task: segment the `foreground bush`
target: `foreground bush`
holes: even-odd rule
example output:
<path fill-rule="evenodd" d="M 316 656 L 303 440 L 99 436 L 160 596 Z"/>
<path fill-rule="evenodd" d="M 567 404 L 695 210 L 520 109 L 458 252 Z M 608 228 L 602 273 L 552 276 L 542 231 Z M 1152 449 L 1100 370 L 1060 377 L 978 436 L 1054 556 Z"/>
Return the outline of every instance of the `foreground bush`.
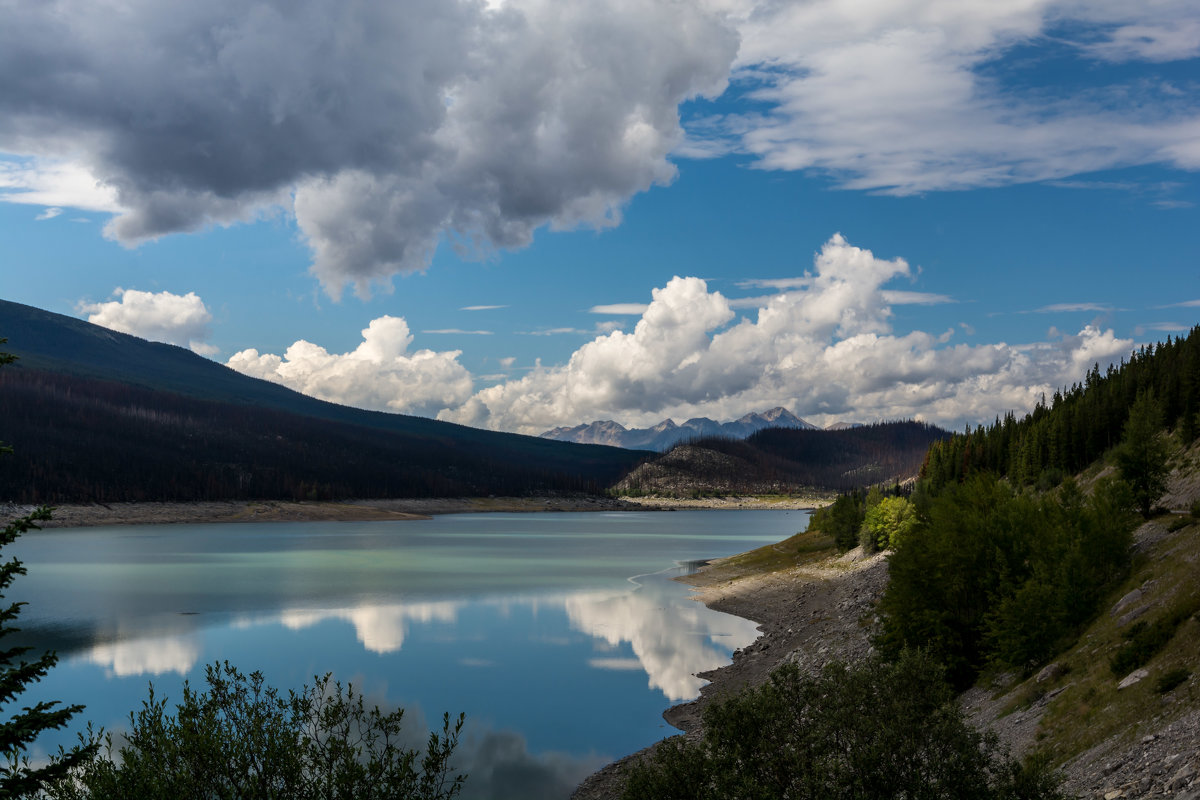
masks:
<path fill-rule="evenodd" d="M 629 770 L 624 800 L 782 800 L 873 800 L 877 798 L 1011 800 L 1062 798 L 1052 774 L 1039 764 L 1022 766 L 1003 755 L 994 737 L 981 735 L 966 723 L 940 668 L 927 654 L 906 651 L 894 665 L 875 659 L 856 669 L 833 664 L 816 677 L 804 677 L 793 664 L 774 672 L 770 683 L 705 710 L 703 739 L 691 743 L 680 736 L 662 743 L 652 756 Z"/>
<path fill-rule="evenodd" d="M 461 715 L 453 726 L 446 714 L 440 734 L 431 732 L 424 756 L 400 744 L 403 710 L 388 713 L 365 707 L 363 697 L 327 676 L 285 698 L 265 684 L 258 671 L 247 676 L 227 663 L 206 667 L 207 691 L 196 692 L 185 682 L 182 701 L 171 715 L 152 690 L 141 711 L 130 715 L 131 728 L 117 749 L 110 736 L 104 736 L 106 747 L 48 792 L 56 800 L 154 800 L 238 798 L 248 800 L 446 800 L 459 793 L 464 776 L 451 776 L 450 759 L 464 722 Z"/>

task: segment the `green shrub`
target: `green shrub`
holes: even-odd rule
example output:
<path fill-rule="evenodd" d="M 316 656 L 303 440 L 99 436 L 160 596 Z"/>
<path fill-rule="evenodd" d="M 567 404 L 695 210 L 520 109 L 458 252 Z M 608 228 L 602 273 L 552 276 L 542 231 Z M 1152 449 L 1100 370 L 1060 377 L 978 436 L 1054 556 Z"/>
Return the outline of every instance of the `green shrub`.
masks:
<path fill-rule="evenodd" d="M 106 747 L 49 791 L 52 800 L 149 800 L 251 798 L 258 800 L 448 800 L 460 792 L 464 776 L 451 777 L 449 761 L 463 725 L 462 715 L 453 727 L 447 714 L 440 733 L 431 733 L 421 761 L 416 750 L 401 747 L 402 709 L 389 713 L 366 707 L 362 696 L 326 676 L 284 698 L 257 672 L 247 676 L 227 663 L 206 667 L 207 691 L 196 692 L 185 682 L 182 701 L 173 715 L 166 712 L 166 701 L 156 698 L 152 687 L 141 711 L 130 715 L 131 728 L 115 752 L 111 735 L 103 737 Z M 90 744 L 99 744 L 99 736 L 89 734 Z"/>
<path fill-rule="evenodd" d="M 1169 532 L 1176 532 L 1187 526 L 1192 524 L 1196 521 L 1194 517 L 1180 515 L 1173 517 L 1167 526 Z"/>
<path fill-rule="evenodd" d="M 1164 694 L 1172 690 L 1184 682 L 1190 677 L 1191 673 L 1188 669 L 1180 667 L 1169 670 L 1158 677 L 1155 684 L 1156 691 L 1160 694 Z"/>
<path fill-rule="evenodd" d="M 1124 635 L 1127 641 L 1119 649 L 1110 661 L 1110 668 L 1113 674 L 1120 677 L 1145 664 L 1166 646 L 1174 636 L 1177 629 L 1183 622 L 1200 610 L 1200 596 L 1184 601 L 1148 625 L 1140 621 L 1134 624 Z"/>
<path fill-rule="evenodd" d="M 867 510 L 861 528 L 860 541 L 867 552 L 874 552 L 881 549 L 895 548 L 910 535 L 918 522 L 914 506 L 904 497 L 897 496 L 883 498 Z"/>
<path fill-rule="evenodd" d="M 837 800 L 856 798 L 978 798 L 982 800 L 1060 798 L 1055 780 L 1043 762 L 1022 766 L 1001 753 L 994 736 L 983 736 L 967 724 L 939 665 L 925 653 L 905 651 L 895 664 L 874 659 L 857 668 L 830 665 L 817 677 L 804 677 L 793 664 L 779 669 L 768 683 L 705 710 L 703 739 L 693 742 L 680 737 L 661 743 L 652 756 L 629 769 L 623 796 L 626 800 L 685 798 L 692 800 L 775 800 L 779 798 Z"/>

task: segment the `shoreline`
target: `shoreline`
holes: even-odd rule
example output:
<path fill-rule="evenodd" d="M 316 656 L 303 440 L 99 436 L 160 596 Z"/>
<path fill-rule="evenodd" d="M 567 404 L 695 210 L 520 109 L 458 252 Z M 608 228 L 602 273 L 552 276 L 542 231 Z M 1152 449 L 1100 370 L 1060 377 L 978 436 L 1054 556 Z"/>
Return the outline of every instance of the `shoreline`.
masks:
<path fill-rule="evenodd" d="M 753 643 L 733 653 L 731 664 L 697 675 L 708 681 L 697 698 L 664 710 L 663 719 L 687 736 L 697 736 L 703 711 L 709 704 L 766 681 L 772 670 L 786 662 L 796 663 L 805 673 L 816 674 L 830 661 L 858 662 L 874 652 L 869 640 L 875 631 L 874 606 L 887 582 L 887 561 L 883 552 L 864 558 L 858 548 L 843 555 L 772 572 L 749 572 L 731 562 L 738 557 L 713 560 L 693 574 L 674 579 L 693 587 L 695 600 L 714 610 L 739 616 L 757 623 L 762 634 Z M 657 744 L 607 765 L 583 781 L 572 796 L 572 800 L 611 800 L 620 796 L 624 768 L 651 753 Z"/>
<path fill-rule="evenodd" d="M 818 498 L 804 497 L 671 499 L 667 498 L 613 498 L 601 496 L 579 495 L 575 496 L 420 498 L 398 499 L 356 499 L 340 501 L 241 500 L 172 502 L 68 503 L 55 506 L 52 519 L 42 524 L 43 528 L 91 527 L 114 525 L 293 522 L 326 521 L 397 521 L 430 519 L 433 515 L 463 513 L 600 512 L 625 511 L 668 511 L 692 509 L 733 510 L 759 509 L 798 510 L 810 509 L 822 503 Z M 7 518 L 31 512 L 35 504 L 10 504 L 0 507 Z"/>

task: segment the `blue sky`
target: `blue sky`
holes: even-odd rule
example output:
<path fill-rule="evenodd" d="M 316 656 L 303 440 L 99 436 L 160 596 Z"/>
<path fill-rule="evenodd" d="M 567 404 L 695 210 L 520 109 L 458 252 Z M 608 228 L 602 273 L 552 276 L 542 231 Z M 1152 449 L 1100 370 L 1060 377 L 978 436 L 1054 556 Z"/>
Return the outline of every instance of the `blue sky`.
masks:
<path fill-rule="evenodd" d="M 1192 3 L 898 1 L 870 7 L 848 0 L 767 4 L 752 0 L 455 2 L 251 4 L 228 1 L 175 13 L 151 3 L 16 3 L 0 36 L 0 234 L 4 247 L 2 297 L 188 347 L 240 370 L 340 402 L 528 433 L 605 418 L 631 425 L 702 415 L 724 420 L 780 404 L 817 423 L 915 417 L 954 427 L 1029 408 L 1036 398 L 1141 344 L 1184 332 L 1200 320 L 1200 10 Z"/>

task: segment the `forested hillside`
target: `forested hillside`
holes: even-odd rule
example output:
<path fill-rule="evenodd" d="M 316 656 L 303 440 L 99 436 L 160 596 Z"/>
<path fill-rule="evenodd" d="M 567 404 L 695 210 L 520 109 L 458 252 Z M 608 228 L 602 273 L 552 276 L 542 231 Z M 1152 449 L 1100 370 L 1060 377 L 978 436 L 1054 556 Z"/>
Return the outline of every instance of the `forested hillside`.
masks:
<path fill-rule="evenodd" d="M 837 491 L 868 484 L 899 481 L 915 477 L 931 442 L 950 435 L 946 431 L 927 424 L 909 421 L 877 424 L 839 430 L 769 429 L 760 431 L 746 439 L 706 438 L 680 445 L 638 467 L 613 488 L 626 495 L 655 494 L 666 496 L 686 496 L 690 494 L 743 494 L 794 493 L 816 489 Z"/>
<path fill-rule="evenodd" d="M 971 473 L 990 471 L 1021 485 L 1041 482 L 1043 486 L 1052 485 L 1064 475 L 1078 472 L 1119 442 L 1130 411 L 1139 395 L 1151 396 L 1161 409 L 1163 425 L 1177 432 L 1185 444 L 1195 440 L 1200 430 L 1200 325 L 1185 338 L 1178 337 L 1138 349 L 1126 363 L 1102 371 L 1095 365 L 1082 382 L 1056 392 L 1048 404 L 1044 400 L 1031 413 L 1019 419 L 1013 413 L 931 447 L 922 473 L 934 488 L 959 481 Z"/>
<path fill-rule="evenodd" d="M 932 443 L 911 499 L 851 492 L 814 516 L 812 526 L 833 536 L 841 547 L 891 548 L 889 587 L 879 607 L 884 624 L 883 649 L 897 655 L 904 647 L 930 648 L 947 667 L 952 680 L 964 686 L 989 665 L 1027 670 L 1058 653 L 1093 615 L 1105 593 L 1127 575 L 1136 512 L 1149 519 L 1166 487 L 1169 451 L 1183 451 L 1196 439 L 1200 391 L 1200 330 L 1136 351 L 1129 360 L 1102 373 L 1094 367 L 1083 382 L 1064 390 L 1020 420 L 1012 413 L 990 425 Z M 1082 485 L 1073 476 L 1099 461 L 1106 467 Z"/>
<path fill-rule="evenodd" d="M 155 343 L 26 306 L 0 301 L 0 334 L 9 340 L 2 348 L 20 358 L 0 373 L 0 437 L 15 447 L 15 455 L 0 463 L 0 501 L 49 503 L 159 500 L 384 498 L 388 497 L 514 495 L 602 490 L 630 469 L 645 454 L 616 448 L 566 443 L 477 429 L 410 416 L 361 410 L 317 400 L 265 381 L 250 378 L 178 347 Z"/>

